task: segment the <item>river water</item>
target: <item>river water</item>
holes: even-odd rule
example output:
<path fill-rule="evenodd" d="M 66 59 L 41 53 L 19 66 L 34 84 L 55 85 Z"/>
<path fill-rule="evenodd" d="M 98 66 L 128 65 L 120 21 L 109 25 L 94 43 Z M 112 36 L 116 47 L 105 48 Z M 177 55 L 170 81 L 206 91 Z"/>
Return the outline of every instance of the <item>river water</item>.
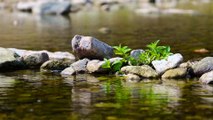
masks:
<path fill-rule="evenodd" d="M 59 75 L 46 75 L 42 74 L 37 70 L 27 70 L 25 71 L 18 71 L 0 74 L 0 119 L 5 120 L 9 119 L 14 120 L 18 119 L 23 120 L 51 120 L 66 119 L 75 120 L 79 119 L 86 120 L 97 120 L 101 119 L 114 120 L 119 119 L 123 120 L 140 119 L 212 119 L 213 109 L 213 86 L 200 84 L 196 79 L 172 80 L 144 80 L 140 82 L 125 81 L 121 78 L 109 75 L 80 75 L 63 78 Z M 183 8 L 188 7 L 199 11 L 199 14 L 193 15 L 188 15 L 184 14 L 174 15 L 169 14 L 165 15 L 154 14 L 148 15 L 143 15 L 136 13 L 130 9 L 124 8 L 118 9 L 116 6 L 112 11 L 108 12 L 89 8 L 79 12 L 70 14 L 70 16 L 36 16 L 24 13 L 13 13 L 5 11 L 0 11 L 0 47 L 10 47 L 26 49 L 40 50 L 45 49 L 51 51 L 71 51 L 70 39 L 77 34 L 93 36 L 111 45 L 119 45 L 117 44 L 127 45 L 134 49 L 139 48 L 143 48 L 149 43 L 157 40 L 161 40 L 160 45 L 170 45 L 173 53 L 180 52 L 186 60 L 212 55 L 213 47 L 213 13 L 212 4 L 203 4 L 195 6 L 180 6 Z M 203 54 L 193 53 L 194 49 L 206 48 L 211 52 Z M 110 29 L 112 33 L 106 34 L 98 32 L 101 27 L 106 27 Z"/>

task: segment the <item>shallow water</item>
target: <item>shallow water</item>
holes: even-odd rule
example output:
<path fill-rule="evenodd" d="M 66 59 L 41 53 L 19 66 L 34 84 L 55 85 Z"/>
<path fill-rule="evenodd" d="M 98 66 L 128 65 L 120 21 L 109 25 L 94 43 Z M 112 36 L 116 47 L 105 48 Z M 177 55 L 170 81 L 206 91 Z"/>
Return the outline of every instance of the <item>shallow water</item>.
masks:
<path fill-rule="evenodd" d="M 121 78 L 105 75 L 80 75 L 67 78 L 63 78 L 58 75 L 46 75 L 42 74 L 37 70 L 28 70 L 0 74 L 0 119 L 40 120 L 45 119 L 66 119 L 74 120 L 78 119 L 93 120 L 105 119 L 110 120 L 123 119 L 121 120 L 142 119 L 212 119 L 213 109 L 213 86 L 200 84 L 197 79 L 177 80 L 145 80 L 140 82 L 126 81 Z M 67 17 L 57 16 L 36 16 L 29 14 L 20 13 L 0 12 L 0 47 L 11 47 L 37 50 L 46 49 L 52 51 L 71 51 L 70 42 L 71 38 L 76 34 L 89 35 L 93 36 L 112 45 L 116 45 L 120 44 L 127 45 L 132 48 L 144 48 L 147 43 L 160 39 L 162 45 L 170 45 L 173 52 L 181 52 L 184 56 L 185 60 L 211 55 L 213 50 L 213 19 L 213 14 L 211 4 L 205 4 L 201 6 L 189 6 L 198 10 L 201 14 L 193 15 L 141 15 L 123 7 L 121 10 L 113 10 L 109 12 L 93 10 L 86 10 L 74 13 Z M 207 48 L 211 53 L 203 54 L 199 54 L 193 53 L 193 50 L 199 48 Z M 106 27 L 110 28 L 112 32 L 108 34 L 99 33 L 98 29 L 102 27 Z"/>

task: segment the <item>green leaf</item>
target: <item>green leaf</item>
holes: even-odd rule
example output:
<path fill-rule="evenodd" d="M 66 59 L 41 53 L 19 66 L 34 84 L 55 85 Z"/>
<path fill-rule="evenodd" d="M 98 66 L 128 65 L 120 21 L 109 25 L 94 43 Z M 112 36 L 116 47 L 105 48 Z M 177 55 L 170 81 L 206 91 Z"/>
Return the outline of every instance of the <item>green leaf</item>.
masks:
<path fill-rule="evenodd" d="M 111 69 L 111 65 L 110 60 L 109 60 L 105 58 L 104 59 L 105 62 L 102 66 L 102 68 L 107 69 Z"/>
<path fill-rule="evenodd" d="M 120 71 L 120 70 L 123 65 L 123 64 L 122 60 L 118 60 L 114 62 L 113 61 L 112 68 L 114 72 L 119 71 Z"/>

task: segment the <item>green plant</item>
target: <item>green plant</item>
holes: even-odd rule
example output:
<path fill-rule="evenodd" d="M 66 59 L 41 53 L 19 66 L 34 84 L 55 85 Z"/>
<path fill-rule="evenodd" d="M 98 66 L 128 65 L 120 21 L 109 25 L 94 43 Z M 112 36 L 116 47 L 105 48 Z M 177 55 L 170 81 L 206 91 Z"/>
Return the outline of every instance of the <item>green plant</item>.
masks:
<path fill-rule="evenodd" d="M 114 51 L 115 55 L 117 55 L 124 58 L 128 57 L 130 53 L 131 50 L 132 49 L 127 46 L 123 46 L 122 48 L 121 44 L 118 46 L 114 46 L 113 49 L 114 47 Z"/>
<path fill-rule="evenodd" d="M 153 61 L 156 60 L 167 59 L 168 56 L 172 54 L 170 51 L 171 50 L 169 46 L 158 46 L 158 43 L 161 41 L 159 40 L 156 41 L 148 45 L 147 46 L 148 49 L 145 50 L 145 52 L 141 54 L 139 58 L 140 58 L 140 63 L 143 64 L 149 64 Z"/>

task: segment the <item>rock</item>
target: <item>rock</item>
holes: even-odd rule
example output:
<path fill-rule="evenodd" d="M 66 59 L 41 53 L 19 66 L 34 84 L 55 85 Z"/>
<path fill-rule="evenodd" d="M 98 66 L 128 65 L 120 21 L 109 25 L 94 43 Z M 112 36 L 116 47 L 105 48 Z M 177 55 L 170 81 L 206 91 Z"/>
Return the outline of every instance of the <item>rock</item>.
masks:
<path fill-rule="evenodd" d="M 39 67 L 45 62 L 49 60 L 49 58 L 48 54 L 44 52 L 45 53 L 33 53 L 22 57 L 23 62 L 30 68 L 35 68 Z"/>
<path fill-rule="evenodd" d="M 2 48 L 0 46 L 0 71 L 3 72 L 15 70 L 21 69 L 25 68 L 25 64 L 24 63 L 20 61 L 15 58 L 15 53 L 12 51 L 8 49 Z"/>
<path fill-rule="evenodd" d="M 80 73 L 84 73 L 88 71 L 87 70 L 86 68 L 88 61 L 89 63 L 89 59 L 85 58 L 85 59 L 80 60 L 71 64 L 70 67 L 69 67 L 65 69 L 61 72 L 61 75 L 72 75 Z"/>
<path fill-rule="evenodd" d="M 74 61 L 73 61 L 69 59 L 55 59 L 47 61 L 45 63 L 44 62 L 40 68 L 41 72 L 50 73 L 55 72 L 59 72 L 63 71 L 63 70 L 71 65 Z"/>
<path fill-rule="evenodd" d="M 0 47 L 0 64 L 2 64 L 9 61 L 13 61 L 17 59 L 14 57 L 14 52 L 10 50 L 3 48 Z"/>
<path fill-rule="evenodd" d="M 86 67 L 89 73 L 95 73 L 93 72 L 100 73 L 104 71 L 105 70 L 101 67 L 103 63 L 103 62 L 99 60 L 92 60 L 88 62 L 87 67 Z"/>
<path fill-rule="evenodd" d="M 208 72 L 202 75 L 199 80 L 201 83 L 208 84 L 213 84 L 213 71 L 209 71 L 211 72 Z"/>
<path fill-rule="evenodd" d="M 17 10 L 27 12 L 31 12 L 33 8 L 36 3 L 37 2 L 30 1 L 26 2 L 25 0 L 25 2 L 21 1 L 22 2 L 18 2 L 16 6 Z"/>
<path fill-rule="evenodd" d="M 108 34 L 112 31 L 110 29 L 106 27 L 103 27 L 98 30 L 98 31 L 103 34 Z"/>
<path fill-rule="evenodd" d="M 105 61 L 96 60 L 92 60 L 90 61 L 89 61 L 87 65 L 87 69 L 89 73 L 105 73 L 109 71 L 108 69 L 103 69 L 102 66 L 105 62 Z M 116 61 L 119 60 L 123 59 L 119 57 L 117 57 L 113 58 L 109 59 L 109 60 L 111 64 Z"/>
<path fill-rule="evenodd" d="M 69 1 L 37 1 L 32 10 L 34 14 L 54 14 L 58 15 L 63 14 L 68 14 L 70 11 L 71 5 Z"/>
<path fill-rule="evenodd" d="M 209 72 L 213 70 L 213 57 L 207 57 L 205 58 L 204 58 L 197 63 L 192 66 L 193 71 L 196 76 L 200 76 L 205 73 Z"/>
<path fill-rule="evenodd" d="M 132 50 L 130 54 L 130 56 L 136 59 L 137 60 L 138 60 L 140 55 L 144 52 L 146 52 L 144 50 L 140 49 L 135 49 L 137 50 Z"/>
<path fill-rule="evenodd" d="M 200 48 L 202 49 L 197 49 L 193 51 L 196 53 L 209 53 L 209 50 L 208 50 L 204 48 Z"/>
<path fill-rule="evenodd" d="M 81 59 L 82 58 L 96 59 L 111 58 L 113 55 L 113 48 L 107 44 L 98 40 L 95 38 L 88 36 L 75 35 L 73 39 L 72 40 L 72 47 L 73 51 L 76 55 L 77 57 Z"/>
<path fill-rule="evenodd" d="M 163 74 L 166 70 L 174 68 L 178 66 L 183 60 L 183 56 L 181 54 L 177 53 L 178 54 L 174 54 L 168 57 L 167 60 L 158 60 L 152 61 L 152 64 L 157 72 L 160 74 Z"/>
<path fill-rule="evenodd" d="M 158 77 L 158 73 L 153 69 L 149 66 L 148 65 L 144 65 L 142 66 L 126 66 L 121 68 L 121 71 L 125 73 L 126 74 L 130 74 L 128 73 L 132 74 L 135 74 L 145 78 L 154 78 Z"/>
<path fill-rule="evenodd" d="M 181 63 L 179 66 L 179 67 L 184 68 L 193 68 L 191 67 L 199 61 L 186 61 L 188 62 Z"/>
<path fill-rule="evenodd" d="M 46 50 L 37 51 L 27 50 L 21 49 L 11 48 L 7 48 L 10 50 L 14 52 L 19 56 L 21 57 L 35 53 L 44 53 L 44 52 L 48 54 L 50 60 L 51 59 L 66 59 L 75 60 L 75 59 L 74 55 L 68 52 L 63 52 L 59 51 L 55 52 L 50 52 Z"/>
<path fill-rule="evenodd" d="M 140 76 L 133 74 L 128 74 L 126 75 L 125 76 L 126 80 L 130 81 L 134 80 L 139 81 L 140 80 Z"/>
<path fill-rule="evenodd" d="M 186 78 L 187 76 L 187 72 L 188 74 L 187 68 L 174 68 L 176 69 L 171 69 L 165 72 L 162 76 L 162 78 L 172 79 L 175 78 Z"/>
<path fill-rule="evenodd" d="M 77 73 L 76 72 L 72 66 L 69 67 L 63 70 L 60 74 L 63 76 L 73 75 Z"/>

